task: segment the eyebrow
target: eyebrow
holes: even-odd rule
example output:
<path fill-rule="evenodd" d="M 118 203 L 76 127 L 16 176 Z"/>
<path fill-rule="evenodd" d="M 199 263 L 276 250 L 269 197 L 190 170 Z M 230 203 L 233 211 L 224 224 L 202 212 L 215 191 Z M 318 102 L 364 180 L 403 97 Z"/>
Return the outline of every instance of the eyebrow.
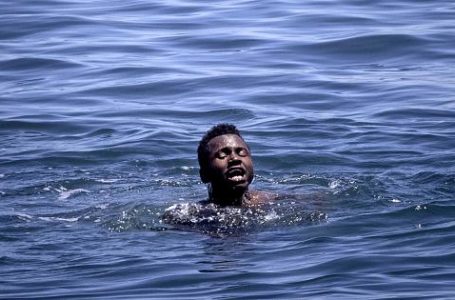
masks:
<path fill-rule="evenodd" d="M 235 147 L 231 147 L 225 146 L 227 147 L 224 147 L 215 151 L 215 155 L 216 154 L 221 152 L 222 153 L 232 152 L 232 148 L 234 148 L 233 151 L 235 151 L 246 150 L 248 154 L 250 151 L 248 147 L 241 146 Z"/>

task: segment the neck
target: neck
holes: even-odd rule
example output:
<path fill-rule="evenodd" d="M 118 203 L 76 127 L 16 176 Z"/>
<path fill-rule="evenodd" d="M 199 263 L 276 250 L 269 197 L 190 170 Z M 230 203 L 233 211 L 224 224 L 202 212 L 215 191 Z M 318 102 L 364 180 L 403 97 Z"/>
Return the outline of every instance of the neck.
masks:
<path fill-rule="evenodd" d="M 249 198 L 249 194 L 247 188 L 246 190 L 238 191 L 220 191 L 209 188 L 209 202 L 214 203 L 221 206 L 242 206 L 247 202 Z"/>

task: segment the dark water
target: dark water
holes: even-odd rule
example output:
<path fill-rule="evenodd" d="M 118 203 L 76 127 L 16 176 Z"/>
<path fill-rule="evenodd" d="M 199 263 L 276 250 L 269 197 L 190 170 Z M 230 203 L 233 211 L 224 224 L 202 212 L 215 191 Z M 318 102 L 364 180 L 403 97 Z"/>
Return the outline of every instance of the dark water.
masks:
<path fill-rule="evenodd" d="M 0 298 L 5 299 L 396 299 L 455 299 L 455 67 L 455 5 L 453 1 L 166 1 L 0 0 L 0 257 Z M 193 203 L 206 197 L 205 186 L 200 183 L 195 151 L 198 140 L 209 127 L 220 122 L 236 123 L 252 148 L 256 171 L 255 188 L 285 195 L 283 201 L 254 211 L 224 210 L 211 224 L 189 219 L 184 227 L 163 223 L 160 217 L 170 205 Z"/>

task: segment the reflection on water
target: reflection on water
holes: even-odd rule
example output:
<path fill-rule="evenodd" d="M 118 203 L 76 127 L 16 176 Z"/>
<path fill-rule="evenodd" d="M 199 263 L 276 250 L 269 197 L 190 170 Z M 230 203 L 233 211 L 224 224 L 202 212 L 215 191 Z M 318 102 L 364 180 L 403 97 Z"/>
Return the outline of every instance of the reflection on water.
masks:
<path fill-rule="evenodd" d="M 214 239 L 206 240 L 203 245 L 203 258 L 197 263 L 201 266 L 198 268 L 199 272 L 233 272 L 254 267 L 254 263 L 247 263 L 241 258 L 247 255 L 252 255 L 254 250 L 254 237 L 249 237 L 249 235 L 235 235 L 228 238 L 220 239 Z"/>

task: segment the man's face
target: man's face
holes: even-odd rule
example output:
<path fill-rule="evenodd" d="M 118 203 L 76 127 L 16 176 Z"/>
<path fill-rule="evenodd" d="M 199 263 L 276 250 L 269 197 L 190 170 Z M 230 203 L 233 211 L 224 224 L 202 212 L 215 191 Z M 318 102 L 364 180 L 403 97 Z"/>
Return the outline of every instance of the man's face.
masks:
<path fill-rule="evenodd" d="M 248 146 L 246 144 L 242 138 L 235 134 L 227 134 L 225 135 L 221 135 L 211 139 L 207 145 L 208 149 L 208 165 L 207 174 L 209 182 L 211 182 L 213 188 L 221 190 L 226 190 L 226 192 L 245 191 L 250 183 L 252 182 L 254 174 L 253 168 L 253 164 Z"/>

